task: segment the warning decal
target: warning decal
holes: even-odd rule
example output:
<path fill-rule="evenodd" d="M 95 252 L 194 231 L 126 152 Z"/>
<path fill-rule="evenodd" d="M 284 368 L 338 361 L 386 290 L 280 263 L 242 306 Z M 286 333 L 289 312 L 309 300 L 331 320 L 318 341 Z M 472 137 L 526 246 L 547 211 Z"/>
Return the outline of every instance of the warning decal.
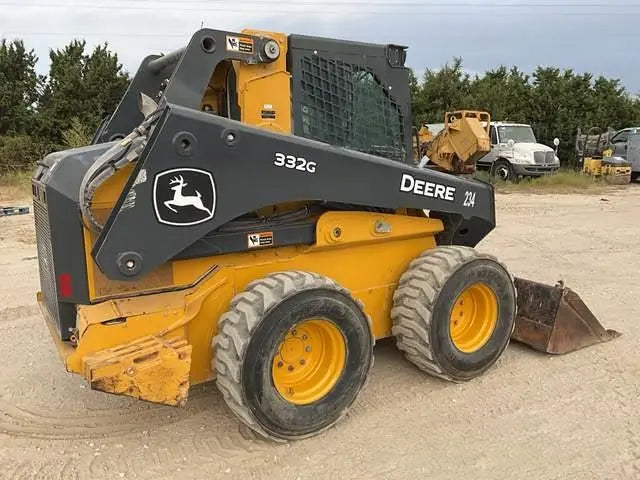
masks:
<path fill-rule="evenodd" d="M 252 38 L 231 36 L 227 36 L 226 49 L 229 51 L 239 52 L 242 53 L 253 54 L 254 50 L 254 43 Z"/>
<path fill-rule="evenodd" d="M 273 237 L 273 232 L 263 232 L 261 233 L 252 233 L 247 235 L 248 243 L 248 248 L 265 247 L 272 246 L 274 242 Z"/>

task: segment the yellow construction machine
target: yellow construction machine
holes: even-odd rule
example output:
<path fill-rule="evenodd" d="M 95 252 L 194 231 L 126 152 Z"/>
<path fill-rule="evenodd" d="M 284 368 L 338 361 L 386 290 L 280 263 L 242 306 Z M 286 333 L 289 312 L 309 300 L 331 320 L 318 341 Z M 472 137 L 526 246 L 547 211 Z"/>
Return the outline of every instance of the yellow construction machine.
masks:
<path fill-rule="evenodd" d="M 604 132 L 598 127 L 592 127 L 584 135 L 579 128 L 576 140 L 576 153 L 579 167 L 584 174 L 590 175 L 596 178 L 600 178 L 611 184 L 627 184 L 631 183 L 632 171 L 632 164 L 625 159 L 614 155 L 608 143 L 609 132 Z"/>
<path fill-rule="evenodd" d="M 442 129 L 435 136 L 426 125 L 419 130 L 414 143 L 418 161 L 423 158 L 428 160 L 424 166 L 459 175 L 475 175 L 477 160 L 487 154 L 491 149 L 489 134 L 490 122 L 490 114 L 486 112 L 463 110 L 446 112 Z"/>
<path fill-rule="evenodd" d="M 191 385 L 214 380 L 230 410 L 255 433 L 278 442 L 314 436 L 338 422 L 354 402 L 371 372 L 375 340 L 392 336 L 408 360 L 428 374 L 453 382 L 470 381 L 493 367 L 513 337 L 545 352 L 562 353 L 615 337 L 617 332 L 605 331 L 576 295 L 561 286 L 547 286 L 516 278 L 497 259 L 473 248 L 496 227 L 492 185 L 442 171 L 416 168 L 413 163 L 408 69 L 404 65 L 407 48 L 250 30 L 237 32 L 203 29 L 196 32 L 186 47 L 166 55 L 145 57 L 116 110 L 102 123 L 89 146 L 50 154 L 40 161 L 32 179 L 41 289 L 37 299 L 67 370 L 84 377 L 93 389 L 169 405 L 184 405 Z M 465 171 L 442 146 L 437 157 L 457 171 Z"/>

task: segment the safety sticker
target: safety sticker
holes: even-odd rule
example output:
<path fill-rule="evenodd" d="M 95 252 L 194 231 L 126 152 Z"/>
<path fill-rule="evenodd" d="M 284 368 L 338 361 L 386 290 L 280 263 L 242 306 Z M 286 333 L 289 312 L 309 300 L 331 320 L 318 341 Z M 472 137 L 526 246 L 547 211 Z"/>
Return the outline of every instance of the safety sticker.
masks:
<path fill-rule="evenodd" d="M 251 54 L 255 53 L 254 52 L 254 43 L 252 38 L 231 36 L 227 36 L 226 48 L 229 51 Z"/>
<path fill-rule="evenodd" d="M 272 246 L 274 242 L 273 232 L 262 232 L 260 233 L 252 233 L 247 235 L 248 243 L 248 247 L 251 248 Z"/>

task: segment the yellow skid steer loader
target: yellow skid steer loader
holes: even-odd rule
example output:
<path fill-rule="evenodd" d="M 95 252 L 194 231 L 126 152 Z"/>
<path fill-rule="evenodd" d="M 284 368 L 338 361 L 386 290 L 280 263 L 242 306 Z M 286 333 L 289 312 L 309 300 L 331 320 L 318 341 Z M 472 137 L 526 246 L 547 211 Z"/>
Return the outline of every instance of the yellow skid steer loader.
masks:
<path fill-rule="evenodd" d="M 566 290 L 515 279 L 497 259 L 473 249 L 495 226 L 494 191 L 489 184 L 444 172 L 413 168 L 409 82 L 405 48 L 248 30 L 239 33 L 204 29 L 196 32 L 186 47 L 170 54 L 145 58 L 118 106 L 97 131 L 90 146 L 48 154 L 39 164 L 32 181 L 41 285 L 37 298 L 67 370 L 83 376 L 94 389 L 170 405 L 184 405 L 191 385 L 214 380 L 230 410 L 259 435 L 278 441 L 299 439 L 320 433 L 338 422 L 357 397 L 371 371 L 375 339 L 393 336 L 409 361 L 427 373 L 457 383 L 479 376 L 497 362 L 512 337 L 545 351 L 561 353 L 609 338 L 583 304 Z"/>

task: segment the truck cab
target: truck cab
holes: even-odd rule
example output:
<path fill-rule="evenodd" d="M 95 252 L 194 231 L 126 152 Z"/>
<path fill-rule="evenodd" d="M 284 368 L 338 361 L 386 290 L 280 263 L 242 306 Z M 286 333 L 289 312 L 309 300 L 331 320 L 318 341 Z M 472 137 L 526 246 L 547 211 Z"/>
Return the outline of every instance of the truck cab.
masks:
<path fill-rule="evenodd" d="M 491 171 L 491 175 L 506 181 L 516 181 L 522 177 L 536 177 L 556 173 L 561 165 L 554 149 L 538 142 L 530 125 L 526 124 L 507 122 L 492 122 L 490 129 L 491 151 L 477 162 L 477 168 Z M 559 144 L 557 138 L 553 143 Z"/>

